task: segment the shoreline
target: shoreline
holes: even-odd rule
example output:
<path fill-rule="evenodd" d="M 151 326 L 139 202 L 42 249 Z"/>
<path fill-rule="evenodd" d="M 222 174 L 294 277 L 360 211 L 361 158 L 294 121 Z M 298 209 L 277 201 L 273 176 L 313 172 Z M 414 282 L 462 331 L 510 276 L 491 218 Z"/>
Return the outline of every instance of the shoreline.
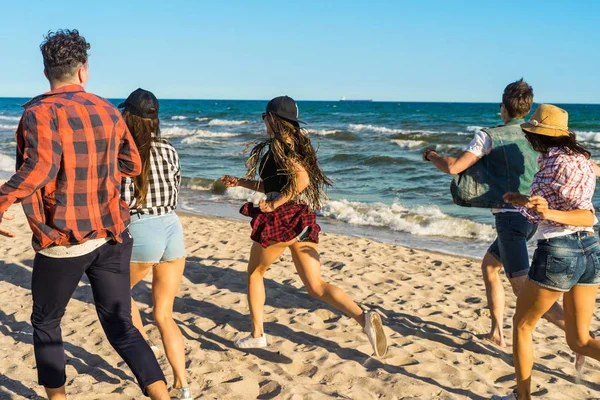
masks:
<path fill-rule="evenodd" d="M 234 348 L 232 341 L 246 335 L 251 326 L 246 298 L 247 264 L 251 242 L 249 223 L 199 215 L 180 210 L 188 256 L 184 275 L 174 307 L 175 319 L 184 336 L 189 379 L 194 396 L 209 399 L 315 399 L 346 398 L 366 400 L 407 398 L 485 400 L 496 394 L 508 394 L 514 384 L 511 349 L 498 349 L 483 338 L 489 327 L 489 314 L 478 264 L 470 259 L 377 242 L 373 240 L 323 232 L 319 246 L 323 279 L 344 289 L 357 303 L 382 314 L 389 343 L 388 355 L 382 360 L 371 357 L 371 346 L 355 321 L 309 296 L 294 268 L 290 254 L 286 251 L 266 273 L 265 329 L 269 336 L 270 348 L 244 351 Z M 30 282 L 33 253 L 30 244 L 31 233 L 19 205 L 9 210 L 17 218 L 2 225 L 19 233 L 16 239 L 1 238 L 0 322 L 0 397 L 11 399 L 30 398 L 43 400 L 43 390 L 37 383 L 32 343 Z M 142 395 L 131 373 L 107 341 L 95 313 L 91 288 L 85 277 L 75 292 L 64 316 L 62 326 L 67 362 L 67 392 L 73 398 L 84 400 L 103 398 L 118 400 L 140 399 Z M 533 378 L 535 390 L 550 400 L 593 398 L 600 389 L 600 373 L 595 362 L 589 361 L 583 384 L 575 385 L 573 361 L 562 331 L 542 320 L 534 336 L 537 363 Z M 160 345 L 160 335 L 152 320 L 151 275 L 132 290 L 151 340 Z M 507 299 L 506 333 L 509 339 L 515 300 L 504 278 Z M 159 361 L 168 381 L 172 383 L 172 372 L 162 355 Z"/>
<path fill-rule="evenodd" d="M 318 223 L 325 218 L 318 216 L 317 218 L 317 222 L 322 228 L 324 233 L 345 237 L 349 239 L 366 239 L 381 244 L 400 247 L 407 250 L 414 250 L 425 251 L 436 255 L 454 257 L 467 259 L 476 262 L 481 262 L 483 257 L 479 257 L 471 255 L 462 255 L 455 253 L 421 247 L 410 247 L 404 244 L 387 241 L 374 237 L 370 237 L 366 235 L 361 236 L 360 234 L 353 235 L 343 234 L 336 232 L 330 232 L 323 228 L 323 226 L 329 227 L 332 225 L 326 221 L 323 225 Z M 233 218 L 201 213 L 193 210 L 178 208 L 174 211 L 180 216 L 199 218 L 205 218 L 211 220 L 224 220 L 236 223 L 240 223 L 249 226 L 250 218 L 243 217 L 248 221 Z"/>

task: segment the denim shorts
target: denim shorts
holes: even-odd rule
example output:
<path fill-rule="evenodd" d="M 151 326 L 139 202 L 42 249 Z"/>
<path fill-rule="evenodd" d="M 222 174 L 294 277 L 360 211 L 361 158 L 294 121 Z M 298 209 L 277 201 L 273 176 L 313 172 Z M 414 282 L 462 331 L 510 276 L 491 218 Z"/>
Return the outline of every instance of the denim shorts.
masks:
<path fill-rule="evenodd" d="M 177 215 L 173 211 L 163 215 L 141 214 L 135 214 L 131 216 L 131 222 L 129 226 L 129 230 L 134 240 L 131 262 L 140 263 L 155 263 L 171 261 L 186 256 L 184 242 L 182 225 Z"/>
<path fill-rule="evenodd" d="M 600 286 L 600 245 L 593 232 L 578 232 L 572 234 L 538 241 L 538 246 L 534 254 L 529 276 L 530 280 L 543 287 L 563 292 L 569 292 L 575 285 L 588 286 Z"/>
<path fill-rule="evenodd" d="M 527 245 L 527 241 L 533 237 L 537 230 L 537 225 L 528 222 L 527 218 L 517 212 L 503 212 L 495 214 L 497 237 L 487 251 L 503 264 L 506 275 L 511 278 L 527 275 L 529 268 L 529 259 Z"/>

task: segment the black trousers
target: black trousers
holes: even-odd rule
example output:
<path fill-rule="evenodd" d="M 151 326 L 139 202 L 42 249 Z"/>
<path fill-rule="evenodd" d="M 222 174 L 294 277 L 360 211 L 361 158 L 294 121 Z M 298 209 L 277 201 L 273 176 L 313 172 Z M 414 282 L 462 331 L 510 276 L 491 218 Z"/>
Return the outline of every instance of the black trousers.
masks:
<path fill-rule="evenodd" d="M 152 351 L 132 322 L 131 313 L 130 270 L 130 260 L 133 242 L 129 232 L 122 233 L 123 242 L 110 241 L 88 254 L 79 257 L 67 258 L 52 258 L 39 254 L 35 255 L 32 278 L 33 313 L 31 317 L 35 357 L 37 365 L 39 384 L 49 388 L 59 388 L 66 382 L 64 349 L 60 324 L 68 303 L 85 271 L 90 281 L 96 308 L 100 322 L 110 343 L 131 369 L 144 393 L 147 386 L 165 378 Z"/>

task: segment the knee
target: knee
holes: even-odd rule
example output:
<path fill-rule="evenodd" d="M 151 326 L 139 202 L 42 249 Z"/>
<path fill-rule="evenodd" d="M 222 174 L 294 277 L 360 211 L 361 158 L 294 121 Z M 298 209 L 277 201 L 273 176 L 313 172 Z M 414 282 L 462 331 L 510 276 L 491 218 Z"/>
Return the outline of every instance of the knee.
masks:
<path fill-rule="evenodd" d="M 307 283 L 306 286 L 307 291 L 310 296 L 318 299 L 322 298 L 325 292 L 326 285 L 324 281 L 319 281 L 315 283 Z"/>
<path fill-rule="evenodd" d="M 265 273 L 268 268 L 268 266 L 263 265 L 260 265 L 248 270 L 248 278 L 251 279 L 261 279 L 263 278 Z"/>
<path fill-rule="evenodd" d="M 531 334 L 535 327 L 537 321 L 531 321 L 516 313 L 513 317 L 513 329 L 515 333 L 524 334 Z"/>
<path fill-rule="evenodd" d="M 169 323 L 174 320 L 173 319 L 172 312 L 169 310 L 160 310 L 155 309 L 153 312 L 153 316 L 155 321 L 158 326 L 163 326 L 168 323 Z"/>
<path fill-rule="evenodd" d="M 45 312 L 38 308 L 34 306 L 32 314 L 30 319 L 32 324 L 32 327 L 36 329 L 51 329 L 59 326 L 65 311 L 64 309 L 60 310 L 53 310 L 49 312 Z"/>

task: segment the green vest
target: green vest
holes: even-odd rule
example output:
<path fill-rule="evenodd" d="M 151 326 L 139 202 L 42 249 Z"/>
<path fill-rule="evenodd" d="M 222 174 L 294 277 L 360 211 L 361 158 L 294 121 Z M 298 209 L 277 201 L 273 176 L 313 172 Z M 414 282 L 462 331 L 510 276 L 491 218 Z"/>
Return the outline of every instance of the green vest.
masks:
<path fill-rule="evenodd" d="M 510 121 L 506 124 L 484 130 L 492 139 L 493 147 L 489 155 L 483 157 L 472 166 L 454 177 L 451 184 L 451 193 L 455 204 L 465 207 L 501 208 L 513 208 L 512 205 L 505 204 L 502 197 L 507 192 L 517 192 L 528 196 L 533 177 L 538 170 L 537 159 L 537 153 L 531 148 L 520 127 L 523 120 L 518 119 Z"/>

